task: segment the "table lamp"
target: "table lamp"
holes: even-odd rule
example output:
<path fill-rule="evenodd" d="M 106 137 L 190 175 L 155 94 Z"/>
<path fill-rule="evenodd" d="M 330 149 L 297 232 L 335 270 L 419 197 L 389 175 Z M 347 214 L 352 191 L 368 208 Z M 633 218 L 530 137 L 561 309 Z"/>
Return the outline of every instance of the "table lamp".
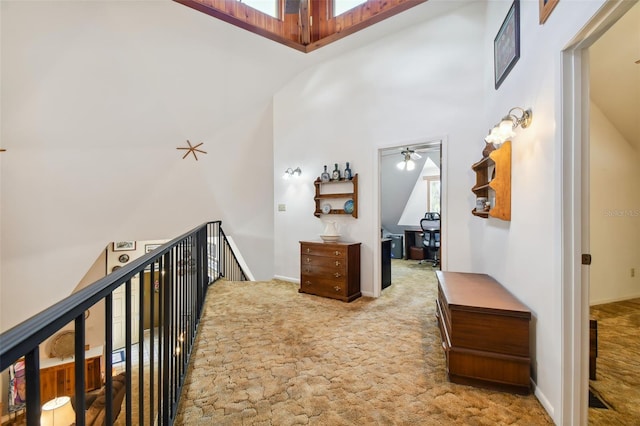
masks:
<path fill-rule="evenodd" d="M 75 423 L 76 417 L 70 401 L 70 397 L 66 396 L 58 397 L 45 403 L 42 407 L 41 419 L 40 426 L 68 426 Z"/>

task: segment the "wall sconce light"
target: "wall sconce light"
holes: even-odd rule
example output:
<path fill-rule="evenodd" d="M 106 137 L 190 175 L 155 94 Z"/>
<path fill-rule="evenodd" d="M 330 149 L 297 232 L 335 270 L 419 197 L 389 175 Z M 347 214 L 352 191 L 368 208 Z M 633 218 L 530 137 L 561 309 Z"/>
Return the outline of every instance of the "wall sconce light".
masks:
<path fill-rule="evenodd" d="M 485 141 L 492 144 L 497 147 L 506 141 L 509 140 L 515 136 L 514 130 L 519 126 L 524 129 L 530 125 L 532 120 L 532 113 L 531 109 L 524 110 L 523 108 L 515 107 L 510 109 L 507 115 L 503 117 L 499 124 L 495 125 L 490 131 L 488 135 L 485 137 Z M 520 116 L 515 115 L 514 111 L 519 112 Z"/>
<path fill-rule="evenodd" d="M 396 166 L 400 170 L 404 170 L 411 171 L 415 169 L 415 164 L 414 160 L 422 158 L 421 155 L 412 150 L 407 147 L 405 150 L 401 151 L 401 155 L 403 156 L 403 160 L 399 161 Z"/>
<path fill-rule="evenodd" d="M 301 174 L 302 173 L 300 167 L 295 168 L 297 169 L 287 168 L 285 171 L 283 175 L 284 180 L 285 179 L 288 179 L 292 176 L 299 177 Z"/>

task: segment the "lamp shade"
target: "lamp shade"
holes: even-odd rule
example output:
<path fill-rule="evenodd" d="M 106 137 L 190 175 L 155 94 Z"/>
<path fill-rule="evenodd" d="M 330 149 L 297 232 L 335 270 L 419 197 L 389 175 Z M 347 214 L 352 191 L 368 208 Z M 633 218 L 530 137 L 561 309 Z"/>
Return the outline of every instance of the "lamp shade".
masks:
<path fill-rule="evenodd" d="M 514 128 L 514 124 L 513 120 L 509 117 L 503 118 L 498 126 L 499 135 L 503 138 L 503 142 L 514 137 L 515 135 Z"/>
<path fill-rule="evenodd" d="M 40 426 L 68 426 L 76 422 L 76 418 L 75 413 L 72 407 L 69 396 L 61 396 L 63 397 L 58 397 L 45 403 L 42 407 L 41 419 Z"/>

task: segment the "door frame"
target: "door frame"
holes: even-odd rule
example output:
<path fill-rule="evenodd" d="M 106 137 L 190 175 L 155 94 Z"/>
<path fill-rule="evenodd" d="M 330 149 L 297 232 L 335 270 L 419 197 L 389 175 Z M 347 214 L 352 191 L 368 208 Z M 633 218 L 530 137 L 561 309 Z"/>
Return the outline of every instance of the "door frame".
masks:
<path fill-rule="evenodd" d="M 391 142 L 380 144 L 374 147 L 373 158 L 373 193 L 373 205 L 376 209 L 372 223 L 374 227 L 372 231 L 373 241 L 380 241 L 381 219 L 381 196 L 380 192 L 381 184 L 380 167 L 382 151 L 395 148 L 410 147 L 416 145 L 422 145 L 439 141 L 440 143 L 440 180 L 441 202 L 441 262 L 440 267 L 442 271 L 447 269 L 447 229 L 446 211 L 448 204 L 447 198 L 448 190 L 447 164 L 448 156 L 448 142 L 446 136 L 433 136 L 411 141 L 397 142 Z M 373 245 L 373 297 L 380 297 L 382 290 L 381 261 L 381 245 L 377 243 Z"/>
<path fill-rule="evenodd" d="M 622 0 L 612 0 L 606 2 L 594 16 L 563 50 L 561 67 L 562 75 L 561 85 L 562 89 L 561 143 L 559 148 L 561 187 L 558 203 L 561 207 L 562 269 L 562 375 L 562 403 L 561 424 L 580 425 L 588 423 L 588 376 L 589 334 L 589 276 L 587 266 L 581 264 L 581 254 L 589 252 L 589 85 L 588 48 L 636 3 Z"/>

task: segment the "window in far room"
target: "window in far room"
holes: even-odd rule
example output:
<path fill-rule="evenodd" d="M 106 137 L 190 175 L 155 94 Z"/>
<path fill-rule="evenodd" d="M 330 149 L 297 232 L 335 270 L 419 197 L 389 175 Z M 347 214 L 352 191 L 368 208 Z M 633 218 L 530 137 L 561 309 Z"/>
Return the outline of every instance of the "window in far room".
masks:
<path fill-rule="evenodd" d="M 427 184 L 427 201 L 426 212 L 436 212 L 440 213 L 440 176 L 425 176 L 424 179 Z"/>
<path fill-rule="evenodd" d="M 238 0 L 239 2 L 244 4 L 259 11 L 275 18 L 279 18 L 278 7 L 280 3 L 279 0 Z"/>
<path fill-rule="evenodd" d="M 334 16 L 337 16 L 361 4 L 366 3 L 367 0 L 334 0 Z"/>

